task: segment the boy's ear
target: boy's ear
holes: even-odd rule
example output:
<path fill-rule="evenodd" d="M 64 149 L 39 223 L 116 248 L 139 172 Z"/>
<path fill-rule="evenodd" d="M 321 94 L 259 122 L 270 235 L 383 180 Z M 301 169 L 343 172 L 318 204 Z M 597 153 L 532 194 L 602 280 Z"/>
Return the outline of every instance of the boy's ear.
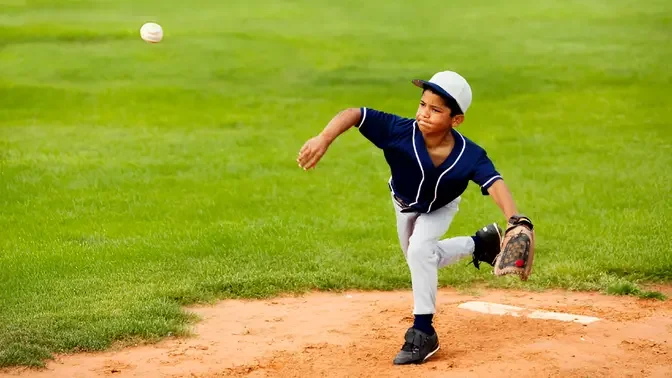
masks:
<path fill-rule="evenodd" d="M 463 113 L 452 118 L 452 127 L 455 128 L 459 126 L 464 121 L 464 117 Z"/>

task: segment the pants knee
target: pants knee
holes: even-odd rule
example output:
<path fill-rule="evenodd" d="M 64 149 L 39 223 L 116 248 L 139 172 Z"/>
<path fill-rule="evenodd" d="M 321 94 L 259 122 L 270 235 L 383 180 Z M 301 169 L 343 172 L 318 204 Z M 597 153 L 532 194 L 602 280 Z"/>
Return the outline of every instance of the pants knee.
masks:
<path fill-rule="evenodd" d="M 411 240 L 407 251 L 409 265 L 421 264 L 426 262 L 435 260 L 436 258 L 435 248 L 436 248 L 438 243 L 435 241 L 415 242 Z"/>

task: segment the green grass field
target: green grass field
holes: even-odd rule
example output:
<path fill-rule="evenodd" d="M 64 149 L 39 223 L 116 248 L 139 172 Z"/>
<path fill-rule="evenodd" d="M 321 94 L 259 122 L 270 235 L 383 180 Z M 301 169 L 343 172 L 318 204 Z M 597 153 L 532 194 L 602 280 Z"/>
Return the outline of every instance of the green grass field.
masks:
<path fill-rule="evenodd" d="M 538 236 L 534 276 L 526 284 L 513 277 L 495 279 L 489 269 L 476 270 L 465 261 L 440 271 L 440 284 L 466 287 L 475 283 L 496 287 L 561 288 L 656 296 L 641 289 L 643 283 L 672 281 L 672 107 L 672 44 L 672 4 L 669 0 L 509 1 L 416 2 L 284 0 L 166 2 L 162 1 L 0 0 L 0 366 L 40 365 L 54 352 L 103 349 L 115 342 L 182 334 L 193 318 L 181 311 L 181 305 L 230 297 L 259 297 L 311 289 L 409 289 L 410 276 L 397 243 L 393 212 L 386 185 L 389 173 L 381 153 L 353 129 L 337 140 L 315 171 L 304 173 L 294 161 L 299 148 L 345 106 L 366 106 L 413 117 L 421 93 L 409 82 L 448 68 L 464 74 L 474 89 L 474 102 L 460 131 L 486 148 L 508 183 L 521 210 L 534 219 Z M 494 203 L 471 185 L 448 236 L 468 234 L 489 221 L 506 222 Z M 140 41 L 138 29 L 146 21 L 158 21 L 165 29 L 165 41 L 155 46 Z"/>

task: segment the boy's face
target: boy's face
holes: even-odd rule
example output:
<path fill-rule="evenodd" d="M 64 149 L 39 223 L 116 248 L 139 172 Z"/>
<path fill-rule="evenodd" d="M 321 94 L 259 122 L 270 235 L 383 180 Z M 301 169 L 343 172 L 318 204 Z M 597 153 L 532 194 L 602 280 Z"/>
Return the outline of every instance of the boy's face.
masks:
<path fill-rule="evenodd" d="M 465 118 L 462 114 L 452 117 L 450 108 L 446 106 L 444 100 L 439 96 L 428 90 L 425 90 L 422 95 L 418 109 L 416 113 L 416 120 L 419 127 L 423 134 L 427 134 L 445 131 L 460 125 Z"/>

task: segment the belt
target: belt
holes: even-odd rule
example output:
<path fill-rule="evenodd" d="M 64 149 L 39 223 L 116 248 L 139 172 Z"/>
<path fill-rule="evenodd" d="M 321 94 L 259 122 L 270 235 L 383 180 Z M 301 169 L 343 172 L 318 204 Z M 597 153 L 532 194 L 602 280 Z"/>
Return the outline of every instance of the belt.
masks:
<path fill-rule="evenodd" d="M 402 213 L 419 212 L 418 210 L 414 208 L 409 205 L 395 194 L 393 194 L 393 198 L 402 209 L 401 210 Z"/>
<path fill-rule="evenodd" d="M 393 197 L 398 204 L 403 208 L 407 208 L 410 207 L 405 201 L 400 198 L 395 194 L 393 194 Z"/>

